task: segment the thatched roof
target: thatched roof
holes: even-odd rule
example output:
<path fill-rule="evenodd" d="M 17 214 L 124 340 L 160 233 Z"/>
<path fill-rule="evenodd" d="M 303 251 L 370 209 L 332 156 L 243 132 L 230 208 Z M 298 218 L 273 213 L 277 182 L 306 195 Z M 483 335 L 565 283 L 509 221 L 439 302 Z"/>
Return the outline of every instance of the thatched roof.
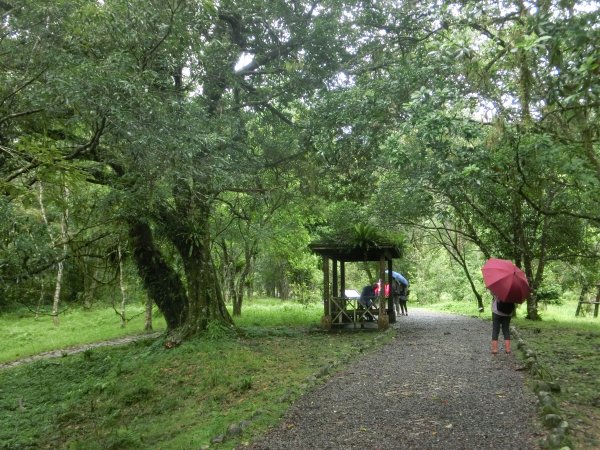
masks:
<path fill-rule="evenodd" d="M 350 246 L 342 244 L 330 243 L 322 243 L 318 242 L 308 245 L 312 252 L 335 260 L 348 262 L 367 261 L 379 261 L 382 256 L 387 260 L 401 257 L 401 249 L 396 245 L 388 243 L 383 243 L 372 245 L 366 247 L 358 246 Z"/>

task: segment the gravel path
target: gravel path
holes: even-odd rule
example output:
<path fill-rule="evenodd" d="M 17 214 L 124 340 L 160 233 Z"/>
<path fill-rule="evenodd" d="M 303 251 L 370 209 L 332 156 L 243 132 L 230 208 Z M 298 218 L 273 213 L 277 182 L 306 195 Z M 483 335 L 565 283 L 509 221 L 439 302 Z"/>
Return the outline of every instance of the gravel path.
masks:
<path fill-rule="evenodd" d="M 515 356 L 501 353 L 494 357 L 488 352 L 492 323 L 460 316 L 412 310 L 409 317 L 400 317 L 393 327 L 397 329 L 397 338 L 380 349 L 363 357 L 299 399 L 288 412 L 278 426 L 253 443 L 239 449 L 420 449 L 497 449 L 537 449 L 542 433 L 537 421 L 536 396 L 524 386 L 524 377 Z"/>

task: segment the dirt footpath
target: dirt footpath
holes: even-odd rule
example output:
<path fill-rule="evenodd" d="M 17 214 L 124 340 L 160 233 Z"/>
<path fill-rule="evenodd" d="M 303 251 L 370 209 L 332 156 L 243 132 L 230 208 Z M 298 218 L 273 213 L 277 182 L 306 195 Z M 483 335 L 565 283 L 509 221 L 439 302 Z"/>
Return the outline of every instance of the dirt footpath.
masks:
<path fill-rule="evenodd" d="M 298 400 L 277 427 L 255 442 L 239 449 L 442 449 L 446 450 L 457 449 L 536 449 L 543 434 L 541 426 L 537 423 L 536 396 L 524 386 L 524 378 L 515 355 L 500 354 L 493 356 L 488 352 L 492 322 L 452 315 L 413 310 L 408 317 L 400 317 L 394 326 L 398 333 L 393 342 L 359 360 Z"/>

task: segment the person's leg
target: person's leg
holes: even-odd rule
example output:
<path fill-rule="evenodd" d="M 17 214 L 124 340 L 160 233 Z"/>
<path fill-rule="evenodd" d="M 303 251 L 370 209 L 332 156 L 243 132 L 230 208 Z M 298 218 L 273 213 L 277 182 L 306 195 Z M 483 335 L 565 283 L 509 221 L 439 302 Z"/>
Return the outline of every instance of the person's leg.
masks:
<path fill-rule="evenodd" d="M 400 304 L 401 310 L 403 315 L 408 315 L 407 312 L 407 310 L 406 301 L 402 300 L 401 299 Z"/>
<path fill-rule="evenodd" d="M 498 340 L 500 329 L 500 316 L 494 313 L 492 313 L 492 330 L 491 353 L 493 354 L 497 354 L 498 350 Z"/>
<path fill-rule="evenodd" d="M 510 323 L 511 317 L 510 316 L 508 317 L 504 317 L 503 316 L 501 326 L 502 324 L 502 331 L 504 339 L 504 344 L 505 352 L 507 353 L 511 353 L 511 346 L 510 327 Z"/>

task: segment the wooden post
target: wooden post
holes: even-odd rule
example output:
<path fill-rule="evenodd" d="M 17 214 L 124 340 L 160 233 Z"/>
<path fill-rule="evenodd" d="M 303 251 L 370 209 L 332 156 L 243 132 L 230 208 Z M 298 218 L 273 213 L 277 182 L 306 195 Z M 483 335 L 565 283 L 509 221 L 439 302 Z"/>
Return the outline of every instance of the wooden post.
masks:
<path fill-rule="evenodd" d="M 347 302 L 345 294 L 345 263 L 342 259 L 340 262 L 340 289 L 339 296 L 340 298 L 339 303 L 342 309 L 345 311 L 347 310 Z"/>
<path fill-rule="evenodd" d="M 335 259 L 333 259 L 332 276 L 332 293 L 333 297 L 337 297 L 339 295 L 338 286 L 338 261 Z"/>
<path fill-rule="evenodd" d="M 340 297 L 345 297 L 345 265 L 344 261 L 340 261 Z"/>
<path fill-rule="evenodd" d="M 379 304 L 378 327 L 381 330 L 386 330 L 389 326 L 389 319 L 385 305 L 385 257 L 382 255 L 379 262 L 379 279 L 381 282 L 379 290 Z"/>
<path fill-rule="evenodd" d="M 380 257 L 379 272 L 380 287 L 379 292 L 379 315 L 383 315 L 385 308 L 385 260 L 383 256 Z"/>
<path fill-rule="evenodd" d="M 581 312 L 583 303 L 585 302 L 585 298 L 586 294 L 588 291 L 588 287 L 587 283 L 583 285 L 580 293 L 578 305 L 576 310 L 575 317 L 579 316 Z"/>
<path fill-rule="evenodd" d="M 330 294 L 329 283 L 330 274 L 329 269 L 329 258 L 325 256 L 322 257 L 323 271 L 323 294 L 324 310 L 324 314 L 321 320 L 322 326 L 327 330 L 331 329 L 332 323 Z"/>
<path fill-rule="evenodd" d="M 393 292 L 392 285 L 393 287 L 392 264 L 392 260 L 388 259 L 387 269 L 388 273 L 388 281 L 390 288 L 390 294 L 388 300 L 388 309 L 389 323 L 396 323 L 396 313 L 393 298 Z"/>
<path fill-rule="evenodd" d="M 330 315 L 330 289 L 329 291 L 330 284 L 329 277 L 330 279 L 329 264 L 329 259 L 324 255 L 322 259 L 323 269 L 323 284 L 324 306 L 324 315 L 326 316 Z"/>
<path fill-rule="evenodd" d="M 342 318 L 338 313 L 339 313 L 338 301 L 335 299 L 339 296 L 338 285 L 338 260 L 332 257 L 332 271 L 331 278 L 332 286 L 331 293 L 332 299 L 330 303 L 331 307 L 330 308 L 330 314 L 332 319 L 338 315 L 341 322 Z"/>

